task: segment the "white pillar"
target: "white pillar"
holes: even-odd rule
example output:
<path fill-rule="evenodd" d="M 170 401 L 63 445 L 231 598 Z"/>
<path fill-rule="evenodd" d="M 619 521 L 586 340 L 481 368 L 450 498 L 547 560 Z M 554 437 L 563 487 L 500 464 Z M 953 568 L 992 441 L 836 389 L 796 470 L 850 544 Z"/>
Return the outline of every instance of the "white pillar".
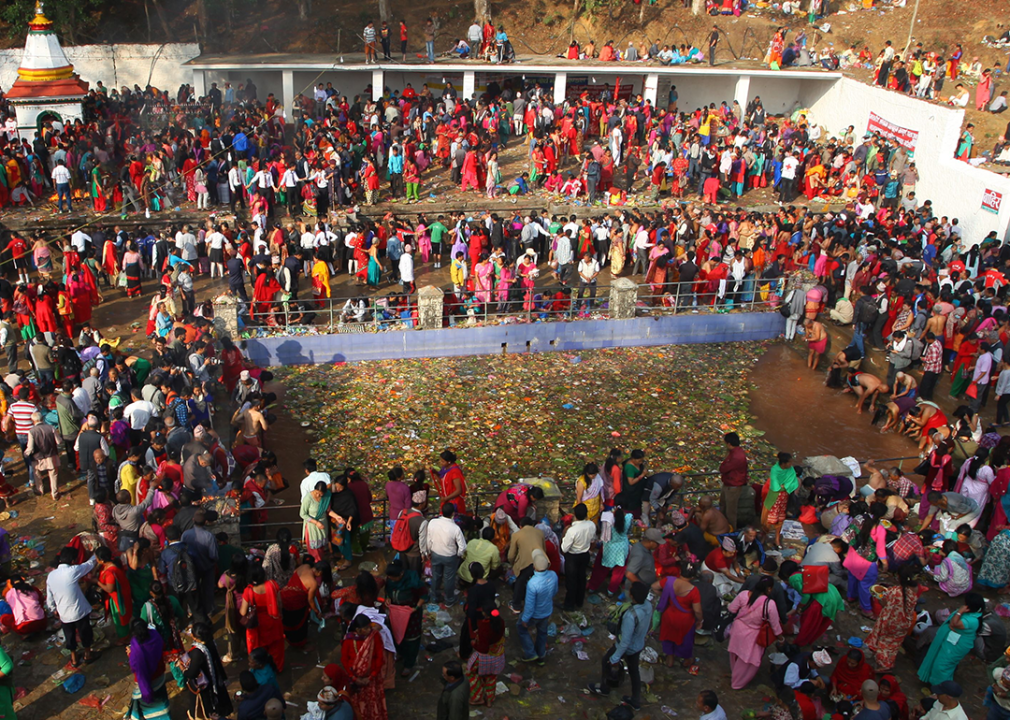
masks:
<path fill-rule="evenodd" d="M 193 70 L 193 87 L 196 98 L 206 97 L 207 92 L 206 73 L 202 70 Z"/>
<path fill-rule="evenodd" d="M 742 75 L 737 79 L 734 99 L 737 101 L 741 108 L 746 108 L 749 101 L 750 83 L 750 75 Z"/>
<path fill-rule="evenodd" d="M 554 91 L 554 101 L 557 105 L 563 103 L 566 97 L 567 85 L 567 73 L 561 72 L 555 74 Z"/>
<path fill-rule="evenodd" d="M 380 69 L 376 69 L 372 71 L 372 101 L 378 101 L 382 97 L 384 89 L 384 72 Z"/>
<path fill-rule="evenodd" d="M 651 103 L 654 109 L 657 104 L 657 100 L 659 80 L 659 74 L 648 74 L 645 78 L 643 92 L 644 101 L 645 100 Z"/>
<path fill-rule="evenodd" d="M 282 73 L 282 102 L 286 113 L 290 118 L 294 107 L 295 96 L 294 91 L 293 70 L 284 70 Z"/>
<path fill-rule="evenodd" d="M 463 99 L 467 101 L 472 99 L 476 89 L 475 78 L 475 71 L 465 71 L 463 77 Z"/>

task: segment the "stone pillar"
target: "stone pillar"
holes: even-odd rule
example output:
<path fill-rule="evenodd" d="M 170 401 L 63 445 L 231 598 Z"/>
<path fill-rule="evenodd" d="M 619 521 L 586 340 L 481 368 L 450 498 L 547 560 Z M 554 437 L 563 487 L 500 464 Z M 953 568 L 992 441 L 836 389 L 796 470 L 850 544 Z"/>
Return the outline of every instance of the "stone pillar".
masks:
<path fill-rule="evenodd" d="M 567 73 L 563 72 L 559 72 L 555 74 L 554 91 L 554 102 L 560 104 L 565 101 L 567 90 Z"/>
<path fill-rule="evenodd" d="M 615 319 L 630 319 L 635 317 L 637 300 L 637 285 L 631 280 L 627 278 L 618 278 L 612 282 L 610 293 L 609 306 L 610 318 Z"/>
<path fill-rule="evenodd" d="M 384 91 L 384 72 L 380 69 L 376 69 L 372 71 L 372 100 L 377 101 L 381 99 Z"/>
<path fill-rule="evenodd" d="M 196 98 L 205 97 L 207 93 L 206 72 L 202 70 L 194 70 L 193 75 L 193 88 Z"/>
<path fill-rule="evenodd" d="M 294 106 L 295 97 L 293 71 L 291 70 L 284 70 L 282 73 L 282 102 L 287 117 L 291 119 Z"/>
<path fill-rule="evenodd" d="M 444 293 L 440 288 L 431 285 L 420 287 L 417 297 L 419 325 L 420 329 L 437 329 L 442 328 Z"/>
<path fill-rule="evenodd" d="M 750 83 L 750 75 L 742 75 L 737 79 L 734 98 L 738 103 L 742 110 L 746 110 L 749 101 Z"/>
<path fill-rule="evenodd" d="M 239 338 L 238 311 L 238 304 L 236 298 L 229 295 L 222 295 L 214 300 L 213 304 L 214 306 L 215 318 L 214 323 L 215 329 L 218 333 L 228 335 L 234 342 L 238 342 Z"/>
<path fill-rule="evenodd" d="M 473 98 L 476 90 L 475 75 L 475 71 L 465 71 L 463 77 L 462 98 L 468 101 Z"/>
<path fill-rule="evenodd" d="M 652 104 L 653 108 L 657 108 L 657 102 L 659 82 L 659 74 L 652 73 L 645 76 L 643 91 L 643 98 Z"/>

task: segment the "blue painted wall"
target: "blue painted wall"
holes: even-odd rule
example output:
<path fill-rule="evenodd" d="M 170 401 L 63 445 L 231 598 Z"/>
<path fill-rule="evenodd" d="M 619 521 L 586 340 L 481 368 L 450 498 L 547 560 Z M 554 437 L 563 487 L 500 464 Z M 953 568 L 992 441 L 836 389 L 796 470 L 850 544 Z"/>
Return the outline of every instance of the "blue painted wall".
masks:
<path fill-rule="evenodd" d="M 246 340 L 248 355 L 258 366 L 269 366 L 362 361 L 366 360 L 422 358 L 550 351 L 577 351 L 603 348 L 749 341 L 771 339 L 784 332 L 784 318 L 777 312 L 693 315 L 695 314 L 621 320 L 593 320 L 431 330 L 394 331 L 375 333 L 281 337 Z"/>

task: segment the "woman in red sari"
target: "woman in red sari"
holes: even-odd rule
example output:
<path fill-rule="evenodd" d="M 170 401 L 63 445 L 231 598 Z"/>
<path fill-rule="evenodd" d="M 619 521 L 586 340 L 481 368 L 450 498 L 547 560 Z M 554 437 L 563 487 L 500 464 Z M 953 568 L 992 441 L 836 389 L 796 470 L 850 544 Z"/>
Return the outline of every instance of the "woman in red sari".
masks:
<path fill-rule="evenodd" d="M 613 157 L 609 148 L 604 151 L 603 159 L 600 163 L 601 167 L 601 172 L 599 184 L 599 189 L 601 193 L 606 193 L 611 187 L 613 183 L 614 171 L 614 162 Z"/>
<path fill-rule="evenodd" d="M 112 284 L 115 285 L 119 271 L 119 264 L 117 259 L 115 243 L 111 242 L 106 242 L 103 247 L 102 269 L 106 274 Z"/>
<path fill-rule="evenodd" d="M 101 547 L 96 550 L 96 555 L 100 563 L 100 570 L 98 578 L 98 585 L 106 593 L 105 607 L 111 618 L 112 624 L 119 639 L 117 644 L 124 645 L 128 642 L 130 634 L 130 623 L 133 618 L 133 610 L 131 588 L 125 570 L 113 561 L 111 549 L 105 547 Z"/>
<path fill-rule="evenodd" d="M 92 313 L 92 294 L 83 269 L 80 267 L 68 276 L 66 284 L 68 293 L 72 304 L 74 321 L 79 324 L 90 322 Z"/>
<path fill-rule="evenodd" d="M 893 669 L 899 648 L 915 624 L 917 615 L 917 603 L 922 590 L 915 576 L 915 569 L 909 565 L 905 565 L 900 568 L 898 573 L 900 584 L 896 587 L 889 588 L 882 597 L 882 609 L 872 631 L 865 641 L 866 647 L 874 653 L 878 671 L 883 672 Z"/>
<path fill-rule="evenodd" d="M 440 470 L 431 469 L 431 475 L 436 484 L 442 503 L 451 502 L 456 506 L 459 513 L 466 513 L 466 494 L 467 490 L 464 476 L 461 469 L 457 463 L 457 457 L 452 451 L 447 449 L 442 452 L 439 457 L 441 466 Z"/>
<path fill-rule="evenodd" d="M 39 333 L 56 333 L 58 329 L 55 310 L 55 303 L 51 295 L 44 292 L 39 295 L 35 305 L 35 317 Z"/>
<path fill-rule="evenodd" d="M 874 679 L 875 674 L 872 668 L 866 661 L 862 650 L 852 649 L 847 654 L 844 659 L 840 660 L 830 678 L 831 694 L 833 698 L 851 699 L 860 697 L 863 682 Z"/>
<path fill-rule="evenodd" d="M 276 582 L 266 580 L 265 573 L 261 565 L 256 565 L 250 571 L 249 584 L 243 592 L 239 612 L 240 616 L 247 617 L 253 611 L 257 617 L 256 627 L 246 629 L 247 650 L 251 654 L 253 650 L 259 647 L 265 647 L 276 665 L 278 672 L 284 672 L 284 636 L 282 619 L 280 590 Z"/>
<path fill-rule="evenodd" d="M 989 496 L 992 500 L 993 514 L 989 521 L 989 528 L 986 532 L 986 539 L 992 542 L 998 533 L 1007 527 L 1010 523 L 1007 519 L 1006 511 L 1003 510 L 1003 505 L 1000 501 L 1010 488 L 1010 466 L 1005 465 L 996 472 L 996 479 L 989 487 Z M 996 456 L 999 452 L 994 449 L 992 464 L 998 467 Z M 1001 462 L 1007 462 L 1004 458 Z"/>
<path fill-rule="evenodd" d="M 224 337 L 221 339 L 222 349 L 221 357 L 222 371 L 222 381 L 230 394 L 233 392 L 239 378 L 241 372 L 244 368 L 244 358 L 241 352 L 234 344 L 230 338 Z"/>
<path fill-rule="evenodd" d="M 17 322 L 21 332 L 22 339 L 26 341 L 34 337 L 37 333 L 37 329 L 34 321 L 34 299 L 22 284 L 17 284 L 13 294 L 13 310 L 15 313 Z"/>
<path fill-rule="evenodd" d="M 341 650 L 341 662 L 353 681 L 350 701 L 355 713 L 356 720 L 388 720 L 384 686 L 384 667 L 385 657 L 381 636 L 368 617 L 362 614 L 357 616 L 352 620 L 349 633 L 344 639 Z"/>
<path fill-rule="evenodd" d="M 182 174 L 185 184 L 188 202 L 196 202 L 195 172 L 197 165 L 197 161 L 189 154 L 183 163 L 182 170 Z"/>
<path fill-rule="evenodd" d="M 275 295 L 283 290 L 272 271 L 265 271 L 258 276 L 254 287 L 254 299 L 252 315 L 254 320 L 266 322 L 272 317 L 272 307 Z"/>

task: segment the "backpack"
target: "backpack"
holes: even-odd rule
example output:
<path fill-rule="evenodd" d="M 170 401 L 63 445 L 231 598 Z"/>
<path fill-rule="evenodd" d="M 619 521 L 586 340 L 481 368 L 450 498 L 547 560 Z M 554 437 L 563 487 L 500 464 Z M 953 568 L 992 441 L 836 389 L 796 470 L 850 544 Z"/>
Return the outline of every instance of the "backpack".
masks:
<path fill-rule="evenodd" d="M 395 522 L 390 537 L 390 543 L 393 548 L 399 552 L 404 552 L 410 549 L 416 543 L 411 536 L 409 528 L 409 520 L 413 517 L 421 516 L 421 513 L 412 509 L 401 510 Z"/>
<path fill-rule="evenodd" d="M 179 595 L 196 590 L 197 586 L 196 575 L 188 549 L 182 544 L 168 566 L 168 581 L 172 589 Z"/>
<path fill-rule="evenodd" d="M 867 325 L 872 325 L 875 321 L 879 313 L 877 305 L 871 296 L 863 296 L 856 302 L 855 322 Z"/>
<path fill-rule="evenodd" d="M 100 355 L 95 355 L 95 356 L 86 361 L 81 367 L 80 374 L 82 378 L 86 378 L 90 376 L 90 370 L 97 366 Z"/>
<path fill-rule="evenodd" d="M 616 606 L 614 610 L 608 615 L 606 626 L 609 633 L 619 640 L 620 639 L 624 616 L 632 607 L 632 602 L 625 602 Z"/>
<path fill-rule="evenodd" d="M 910 338 L 911 350 L 911 360 L 914 361 L 920 360 L 924 352 L 925 346 L 923 342 L 917 338 Z"/>

